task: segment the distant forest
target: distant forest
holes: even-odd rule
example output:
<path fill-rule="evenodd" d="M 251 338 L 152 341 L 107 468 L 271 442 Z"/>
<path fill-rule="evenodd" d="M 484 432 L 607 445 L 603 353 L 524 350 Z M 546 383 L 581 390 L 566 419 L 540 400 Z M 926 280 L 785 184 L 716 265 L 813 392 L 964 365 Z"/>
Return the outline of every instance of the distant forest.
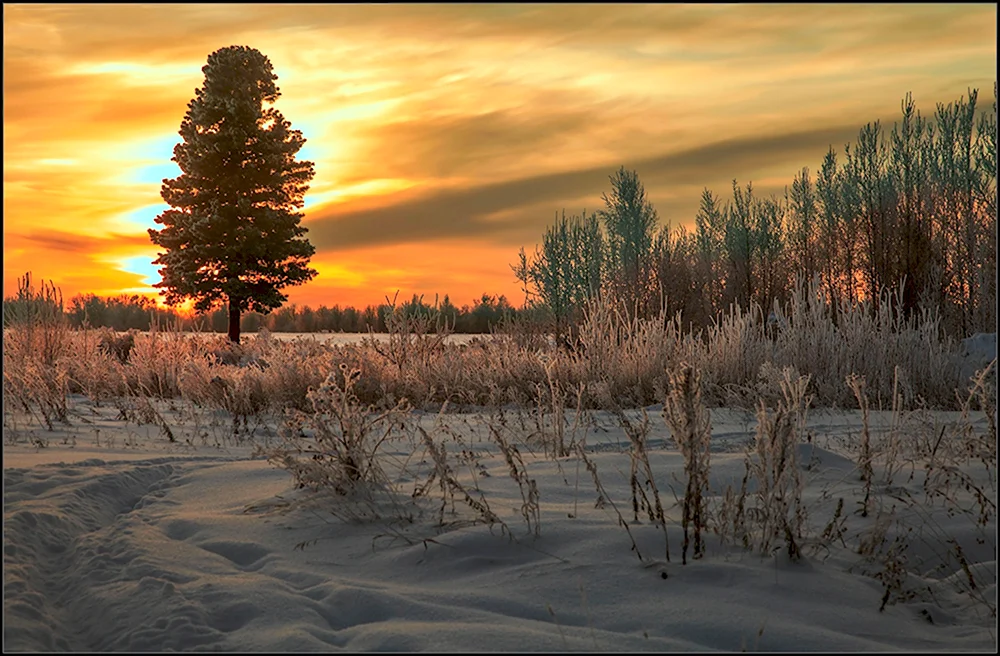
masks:
<path fill-rule="evenodd" d="M 470 305 L 454 306 L 448 298 L 431 304 L 416 296 L 395 306 L 389 303 L 365 307 L 283 307 L 267 315 L 250 312 L 242 316 L 242 331 L 303 332 L 386 332 L 386 319 L 394 311 L 425 314 L 458 333 L 487 333 L 504 319 L 525 318 L 560 335 L 573 333 L 587 300 L 599 293 L 619 300 L 625 312 L 639 316 L 680 316 L 683 326 L 706 327 L 731 306 L 761 308 L 764 314 L 791 295 L 797 281 L 812 281 L 830 307 L 870 300 L 874 307 L 883 291 L 897 292 L 906 314 L 929 312 L 938 316 L 942 330 L 956 337 L 997 330 L 997 87 L 994 83 L 993 111 L 977 111 L 978 90 L 947 105 L 939 103 L 931 119 L 920 115 L 910 94 L 901 102 L 902 116 L 888 132 L 879 122 L 866 124 L 841 155 L 832 145 L 815 175 L 804 166 L 781 196 L 759 197 L 750 181 L 744 187 L 733 179 L 731 199 L 705 188 L 692 230 L 662 226 L 637 174 L 622 168 L 611 177 L 612 190 L 602 196 L 606 208 L 594 214 L 556 218 L 531 255 L 522 248 L 512 270 L 527 300 L 523 308 L 513 308 L 504 296 L 485 295 Z M 226 332 L 228 317 L 225 307 L 198 317 L 184 317 L 157 307 L 152 299 L 136 295 L 108 298 L 86 295 L 73 298 L 64 312 L 71 325 L 147 330 L 153 322 L 187 329 Z M 4 300 L 4 325 L 26 299 L 15 297 Z"/>
<path fill-rule="evenodd" d="M 105 298 L 90 294 L 77 296 L 71 299 L 64 313 L 72 327 L 109 327 L 119 331 L 134 329 L 146 331 L 154 324 L 163 327 L 178 327 L 183 330 L 195 330 L 226 333 L 229 312 L 224 306 L 208 314 L 187 317 L 157 306 L 153 298 L 137 295 L 123 295 Z M 353 307 L 321 306 L 317 309 L 306 306 L 288 305 L 266 315 L 254 312 L 245 313 L 241 319 L 242 332 L 258 332 L 262 327 L 271 332 L 345 332 L 350 333 L 387 332 L 386 321 L 395 308 L 387 302 L 379 305 L 370 305 L 360 310 Z M 476 303 L 456 307 L 446 295 L 441 303 L 429 304 L 415 294 L 410 301 L 396 303 L 395 311 L 440 318 L 442 326 L 445 320 L 452 333 L 488 333 L 498 325 L 505 316 L 513 318 L 520 312 L 511 306 L 503 295 L 497 297 L 484 294 Z"/>

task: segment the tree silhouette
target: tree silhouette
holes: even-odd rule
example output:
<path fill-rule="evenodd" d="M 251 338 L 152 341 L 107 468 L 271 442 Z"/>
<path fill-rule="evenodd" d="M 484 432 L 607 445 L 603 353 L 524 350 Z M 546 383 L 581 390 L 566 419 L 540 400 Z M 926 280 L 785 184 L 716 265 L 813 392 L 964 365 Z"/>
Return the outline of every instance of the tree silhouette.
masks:
<path fill-rule="evenodd" d="M 269 59 L 257 50 L 246 46 L 229 46 L 212 53 L 203 69 L 206 81 L 189 104 L 179 132 L 184 141 L 175 146 L 173 159 L 183 172 L 177 179 L 164 179 L 160 195 L 171 207 L 154 220 L 164 228 L 148 230 L 152 242 L 167 250 L 156 259 L 163 281 L 156 284 L 171 305 L 193 298 L 196 311 L 205 312 L 227 301 L 229 312 L 228 334 L 231 341 L 239 343 L 241 312 L 249 311 L 269 312 L 288 299 L 279 289 L 309 281 L 317 272 L 306 265 L 315 250 L 304 236 L 307 231 L 300 223 L 303 197 L 314 174 L 313 162 L 294 160 L 305 141 L 300 131 L 292 129 L 280 112 L 270 106 L 280 95 Z"/>

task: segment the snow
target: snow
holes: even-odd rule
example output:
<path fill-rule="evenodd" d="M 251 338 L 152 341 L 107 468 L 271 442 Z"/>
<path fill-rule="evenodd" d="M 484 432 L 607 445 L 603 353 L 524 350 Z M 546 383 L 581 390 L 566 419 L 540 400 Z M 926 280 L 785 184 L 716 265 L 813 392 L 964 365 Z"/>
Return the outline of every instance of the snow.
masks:
<path fill-rule="evenodd" d="M 961 380 L 967 380 L 977 372 L 982 369 L 990 362 L 996 358 L 997 346 L 997 333 L 978 333 L 962 341 L 962 350 L 960 354 L 961 362 Z"/>
<path fill-rule="evenodd" d="M 663 531 L 643 517 L 633 522 L 629 492 L 627 438 L 610 414 L 597 412 L 585 448 L 614 504 L 629 523 L 641 560 L 611 506 L 594 507 L 598 492 L 576 455 L 554 460 L 526 441 L 518 447 L 540 493 L 540 535 L 534 538 L 521 514 L 522 494 L 487 432 L 486 414 L 419 415 L 420 423 L 438 442 L 446 438 L 441 421 L 463 437 L 464 445 L 450 444 L 451 455 L 474 454 L 468 468 L 452 463 L 466 490 L 478 489 L 507 527 L 472 522 L 473 513 L 459 501 L 439 527 L 440 492 L 415 507 L 409 495 L 426 477 L 429 459 L 416 441 L 387 443 L 383 458 L 402 490 L 396 506 L 380 496 L 371 504 L 295 489 L 291 475 L 256 456 L 253 443 L 275 443 L 274 425 L 238 445 L 225 423 L 195 425 L 183 407 L 160 407 L 179 442 L 170 443 L 156 426 L 117 422 L 114 410 L 74 396 L 70 425 L 30 431 L 16 443 L 4 435 L 4 651 L 459 651 L 996 651 L 996 622 L 972 596 L 961 591 L 965 574 L 928 540 L 915 542 L 907 557 L 920 573 L 907 575 L 914 597 L 879 610 L 883 588 L 860 554 L 833 541 L 793 563 L 781 548 L 764 557 L 708 535 L 706 557 L 681 565 L 681 516 L 672 491 L 683 494 L 683 461 L 656 409 L 652 407 L 649 457 L 667 513 L 671 561 L 666 561 Z M 811 526 L 822 529 L 843 497 L 848 533 L 864 530 L 867 521 L 854 512 L 863 494 L 853 450 L 861 430 L 857 411 L 811 410 L 799 453 Z M 712 409 L 712 503 L 729 483 L 738 487 L 743 473 L 743 447 L 757 425 L 751 414 L 738 409 Z M 996 605 L 995 514 L 979 547 L 970 517 L 927 504 L 924 524 L 962 542 L 985 598 Z M 894 485 L 919 492 L 921 479 L 904 468 Z M 957 420 L 958 413 L 927 414 L 935 428 Z M 872 412 L 875 428 L 889 426 L 889 413 Z M 414 510 L 412 522 L 396 521 L 402 507 Z M 883 486 L 879 502 L 891 503 L 892 487 Z M 982 413 L 973 413 L 974 427 L 984 429 Z"/>

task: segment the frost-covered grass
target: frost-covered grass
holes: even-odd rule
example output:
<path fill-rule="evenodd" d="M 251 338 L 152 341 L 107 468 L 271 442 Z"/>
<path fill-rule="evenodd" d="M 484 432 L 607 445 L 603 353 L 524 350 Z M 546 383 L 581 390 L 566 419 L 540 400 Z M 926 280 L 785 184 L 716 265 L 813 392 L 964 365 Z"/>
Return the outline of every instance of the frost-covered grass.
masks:
<path fill-rule="evenodd" d="M 744 313 L 736 307 L 705 333 L 685 333 L 674 318 L 628 319 L 612 302 L 598 301 L 588 308 L 577 350 L 527 347 L 518 335 L 500 333 L 457 343 L 414 323 L 400 321 L 390 335 L 341 344 L 306 338 L 278 340 L 265 333 L 246 338 L 241 346 L 232 346 L 221 336 L 196 336 L 166 331 L 117 335 L 109 331 L 70 331 L 63 326 L 17 327 L 4 330 L 4 401 L 33 413 L 47 425 L 63 416 L 66 393 L 82 393 L 96 400 L 127 396 L 178 398 L 226 410 L 240 416 L 308 407 L 306 395 L 341 364 L 362 372 L 356 394 L 369 404 L 405 398 L 415 407 L 426 409 L 511 403 L 525 408 L 573 403 L 576 396 L 587 408 L 610 409 L 606 402 L 634 408 L 662 401 L 669 386 L 669 375 L 682 361 L 700 373 L 707 405 L 755 407 L 758 397 L 775 387 L 782 369 L 789 367 L 810 378 L 810 393 L 817 407 L 855 407 L 856 399 L 844 382 L 851 375 L 863 377 L 875 407 L 890 407 L 895 394 L 902 394 L 909 404 L 935 409 L 958 409 L 969 387 L 969 375 L 986 364 L 963 358 L 963 345 L 942 335 L 933 316 L 901 318 L 897 297 L 886 295 L 876 310 L 864 304 L 833 309 L 821 303 L 815 291 L 801 287 L 786 307 L 774 307 L 770 324 L 759 307 Z"/>

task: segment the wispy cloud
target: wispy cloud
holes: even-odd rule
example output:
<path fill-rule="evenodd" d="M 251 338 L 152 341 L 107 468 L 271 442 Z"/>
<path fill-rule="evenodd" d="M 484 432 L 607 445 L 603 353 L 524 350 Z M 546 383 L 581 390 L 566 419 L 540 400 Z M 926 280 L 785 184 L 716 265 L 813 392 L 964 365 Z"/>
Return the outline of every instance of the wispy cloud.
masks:
<path fill-rule="evenodd" d="M 89 237 L 73 232 L 66 231 L 46 230 L 21 235 L 11 236 L 43 249 L 72 254 L 86 255 L 114 250 L 125 250 L 137 248 L 150 248 L 149 239 L 136 235 L 128 235 L 111 233 L 106 237 L 99 238 Z"/>
<path fill-rule="evenodd" d="M 517 244 L 537 238 L 552 219 L 552 210 L 563 208 L 579 212 L 581 201 L 592 210 L 602 209 L 601 194 L 610 189 L 609 177 L 618 167 L 611 165 L 552 173 L 482 185 L 434 191 L 425 194 L 403 193 L 397 202 L 382 207 L 355 209 L 332 207 L 313 212 L 309 218 L 310 240 L 321 250 L 353 249 L 357 247 L 437 240 L 449 237 L 476 238 L 495 243 Z M 857 135 L 857 126 L 850 125 L 776 135 L 728 140 L 650 158 L 627 160 L 620 163 L 639 172 L 641 178 L 655 190 L 680 186 L 697 189 L 686 202 L 673 203 L 659 212 L 675 223 L 692 223 L 702 187 L 707 186 L 725 194 L 733 177 L 752 176 L 754 170 L 764 170 L 775 162 L 788 164 L 789 178 L 797 171 L 792 163 L 820 159 L 831 144 L 837 147 Z M 497 220 L 497 213 L 508 213 L 506 220 Z"/>

